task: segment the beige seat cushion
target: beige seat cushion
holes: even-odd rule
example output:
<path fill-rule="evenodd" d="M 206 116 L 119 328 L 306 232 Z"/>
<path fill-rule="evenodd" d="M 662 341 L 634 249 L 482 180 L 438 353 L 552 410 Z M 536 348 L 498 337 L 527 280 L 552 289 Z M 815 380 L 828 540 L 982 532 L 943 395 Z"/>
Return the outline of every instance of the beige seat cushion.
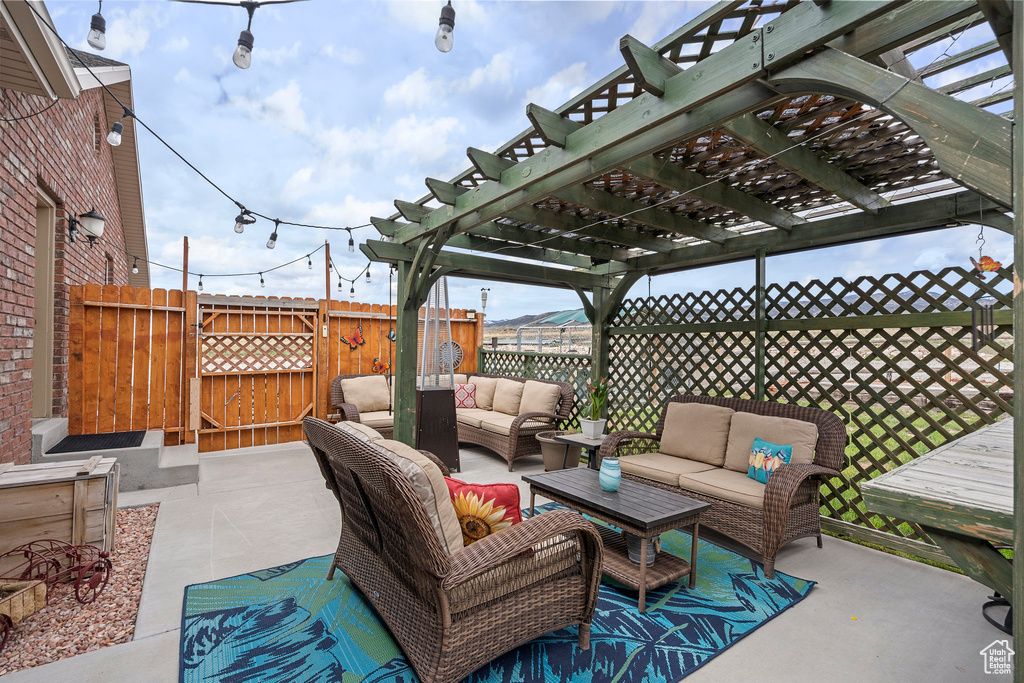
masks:
<path fill-rule="evenodd" d="M 385 408 L 385 410 L 366 412 L 367 413 L 360 412 L 360 422 L 368 427 L 375 429 L 379 429 L 383 427 L 394 427 L 394 412 L 389 413 Z"/>
<path fill-rule="evenodd" d="M 525 384 L 511 379 L 499 378 L 495 389 L 492 410 L 514 416 L 519 415 L 519 409 Z"/>
<path fill-rule="evenodd" d="M 530 412 L 538 412 L 555 414 L 561 394 L 561 390 L 558 385 L 539 382 L 532 380 L 527 380 L 524 384 L 518 414 L 524 414 Z"/>
<path fill-rule="evenodd" d="M 713 468 L 706 471 L 680 476 L 679 484 L 682 488 L 748 507 L 759 509 L 763 509 L 765 485 L 750 478 L 746 474 L 722 468 Z"/>
<path fill-rule="evenodd" d="M 659 451 L 666 454 L 706 463 L 720 468 L 725 460 L 731 420 L 734 411 L 728 408 L 706 404 L 670 402 L 668 406 Z"/>
<path fill-rule="evenodd" d="M 408 478 L 427 512 L 442 547 L 450 554 L 455 552 L 463 547 L 461 527 L 450 497 L 449 491 L 441 471 L 435 463 L 418 451 L 403 443 L 391 440 L 381 440 L 370 444 L 384 456 L 396 464 Z"/>
<path fill-rule="evenodd" d="M 465 374 L 453 373 L 454 383 L 459 384 L 464 384 L 468 383 L 468 376 Z"/>
<path fill-rule="evenodd" d="M 493 411 L 476 408 L 457 408 L 456 413 L 457 421 L 461 423 L 475 427 L 480 428 L 482 419 L 490 418 L 495 415 Z"/>
<path fill-rule="evenodd" d="M 339 427 L 344 426 L 350 434 L 366 442 L 378 441 L 384 438 L 380 433 L 368 425 L 356 422 L 345 421 L 337 424 Z"/>
<path fill-rule="evenodd" d="M 512 422 L 519 417 L 516 415 L 508 415 L 492 411 L 491 416 L 481 420 L 480 428 L 486 431 L 504 435 L 509 435 L 510 433 Z"/>
<path fill-rule="evenodd" d="M 498 378 L 492 378 L 477 376 L 473 376 L 472 381 L 476 386 L 476 397 L 477 407 L 484 410 L 492 410 L 495 391 L 497 386 Z"/>
<path fill-rule="evenodd" d="M 737 412 L 732 419 L 726 453 L 725 468 L 733 471 L 747 473 L 749 464 L 749 457 L 755 437 L 779 445 L 792 445 L 793 449 L 790 463 L 795 464 L 812 464 L 818 434 L 817 425 L 800 420 L 771 416 L 766 416 L 743 412 Z"/>
<path fill-rule="evenodd" d="M 700 472 L 712 469 L 713 465 L 693 460 L 688 460 L 672 455 L 657 452 L 625 456 L 619 458 L 621 472 L 676 486 L 679 485 L 680 475 Z"/>
<path fill-rule="evenodd" d="M 344 397 L 346 403 L 354 404 L 360 413 L 387 410 L 389 405 L 389 391 L 386 378 L 382 375 L 369 376 L 346 379 L 341 380 L 341 386 Z"/>

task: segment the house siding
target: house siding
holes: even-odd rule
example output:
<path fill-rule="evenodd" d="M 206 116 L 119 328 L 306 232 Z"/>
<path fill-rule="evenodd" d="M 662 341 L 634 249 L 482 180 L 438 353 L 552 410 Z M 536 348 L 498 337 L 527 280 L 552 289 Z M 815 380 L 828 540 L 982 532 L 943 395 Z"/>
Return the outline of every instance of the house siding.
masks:
<path fill-rule="evenodd" d="M 29 463 L 31 456 L 31 426 L 33 374 L 33 341 L 38 335 L 52 334 L 54 349 L 52 388 L 52 415 L 66 417 L 68 412 L 68 385 L 70 285 L 104 282 L 108 253 L 114 261 L 114 284 L 127 285 L 129 270 L 110 149 L 105 141 L 97 147 L 94 140 L 94 124 L 97 114 L 103 131 L 108 128 L 100 89 L 83 91 L 76 100 L 63 100 L 38 116 L 15 122 L 0 121 L 0 333 L 0 462 Z M 54 267 L 54 330 L 37 330 L 35 324 L 34 304 L 37 189 L 57 203 Z M 81 214 L 94 208 L 106 218 L 104 234 L 93 248 L 81 234 L 74 244 L 68 243 L 68 213 Z M 0 88 L 0 118 L 9 119 L 40 111 L 51 103 L 45 98 Z"/>

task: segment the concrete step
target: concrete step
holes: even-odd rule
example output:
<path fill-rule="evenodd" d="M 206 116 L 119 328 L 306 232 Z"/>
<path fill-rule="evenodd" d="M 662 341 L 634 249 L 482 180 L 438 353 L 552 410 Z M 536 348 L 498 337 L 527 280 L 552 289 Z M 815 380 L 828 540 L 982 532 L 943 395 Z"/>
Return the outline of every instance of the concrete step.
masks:
<path fill-rule="evenodd" d="M 120 465 L 120 476 L 119 491 L 124 492 L 170 487 L 197 483 L 199 476 L 198 447 L 194 444 L 164 447 L 164 433 L 160 430 L 147 431 L 140 446 L 136 447 L 54 454 L 46 454 L 44 448 L 37 452 L 35 445 L 37 438 L 33 429 L 33 463 L 86 460 L 95 455 L 117 458 Z M 40 444 L 51 441 L 49 448 L 60 440 L 40 433 L 38 439 Z M 66 419 L 64 427 L 66 437 Z"/>

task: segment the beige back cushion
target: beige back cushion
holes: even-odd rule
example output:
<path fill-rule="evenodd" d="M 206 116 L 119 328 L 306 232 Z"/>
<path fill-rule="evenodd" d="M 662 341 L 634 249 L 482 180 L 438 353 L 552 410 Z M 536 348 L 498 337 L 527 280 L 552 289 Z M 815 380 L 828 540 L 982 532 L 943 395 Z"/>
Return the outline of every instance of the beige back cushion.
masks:
<path fill-rule="evenodd" d="M 561 391 L 558 385 L 529 380 L 524 383 L 518 414 L 523 414 L 533 412 L 539 412 L 552 414 L 556 413 Z"/>
<path fill-rule="evenodd" d="M 366 442 L 370 442 L 383 440 L 383 436 L 373 428 L 364 424 L 353 422 L 342 422 L 341 424 L 348 428 L 349 433 Z"/>
<path fill-rule="evenodd" d="M 454 383 L 459 384 L 464 384 L 468 383 L 468 376 L 465 374 L 453 373 Z"/>
<path fill-rule="evenodd" d="M 493 405 L 493 410 L 511 415 L 518 415 L 521 401 L 523 394 L 525 383 L 503 378 L 499 378 L 494 392 Z"/>
<path fill-rule="evenodd" d="M 794 464 L 809 464 L 813 461 L 818 432 L 816 424 L 795 419 L 760 415 L 738 411 L 733 417 L 726 452 L 725 468 L 740 472 L 747 472 L 749 464 L 749 457 L 755 437 L 779 445 L 793 445 L 793 450 L 790 462 Z"/>
<path fill-rule="evenodd" d="M 730 421 L 734 413 L 732 409 L 707 404 L 670 402 L 668 406 L 659 452 L 701 462 L 720 467 L 724 464 L 730 428 Z"/>
<path fill-rule="evenodd" d="M 381 440 L 373 443 L 381 454 L 396 464 L 409 479 L 416 493 L 426 510 L 442 547 L 450 554 L 464 547 L 460 523 L 451 500 L 447 485 L 441 472 L 435 463 L 418 451 L 403 443 L 391 440 Z"/>
<path fill-rule="evenodd" d="M 476 401 L 479 409 L 488 410 L 493 410 L 493 401 L 496 389 L 498 378 L 492 378 L 473 376 L 473 382 L 476 386 Z"/>
<path fill-rule="evenodd" d="M 359 412 L 369 412 L 388 409 L 389 401 L 389 392 L 386 378 L 382 375 L 372 375 L 364 377 L 345 379 L 341 381 L 342 391 L 346 403 L 354 404 Z"/>

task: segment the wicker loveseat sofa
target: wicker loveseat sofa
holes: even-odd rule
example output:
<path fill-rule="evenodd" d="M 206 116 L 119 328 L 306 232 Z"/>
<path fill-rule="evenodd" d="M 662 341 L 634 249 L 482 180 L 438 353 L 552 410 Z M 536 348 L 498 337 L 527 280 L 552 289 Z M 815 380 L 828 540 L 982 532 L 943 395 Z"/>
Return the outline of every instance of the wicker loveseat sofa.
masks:
<path fill-rule="evenodd" d="M 517 459 L 540 453 L 540 446 L 535 437 L 541 431 L 557 428 L 570 415 L 574 394 L 570 383 L 473 373 L 455 375 L 456 384 L 473 383 L 477 385 L 478 408 L 457 408 L 458 441 L 487 447 L 504 457 L 511 472 Z M 383 376 L 365 375 L 340 375 L 332 381 L 330 392 L 331 405 L 341 413 L 343 420 L 362 423 L 375 429 L 387 438 L 393 436 L 393 410 L 387 410 L 387 396 L 379 386 L 374 393 L 376 398 L 346 396 L 345 387 L 351 395 L 359 386 L 350 380 L 365 384 L 368 378 L 378 377 L 382 383 L 386 380 Z M 359 404 L 374 409 L 370 411 L 360 410 Z"/>
<path fill-rule="evenodd" d="M 455 682 L 516 646 L 557 629 L 579 625 L 579 648 L 587 649 L 602 567 L 602 544 L 596 529 L 579 514 L 566 510 L 548 512 L 501 530 L 463 547 L 461 528 L 442 476 L 448 474 L 444 465 L 430 454 L 386 439 L 362 425 L 345 422 L 334 425 L 308 416 L 303 422 L 304 431 L 328 487 L 338 499 L 344 521 L 335 558 L 327 578 L 332 581 L 335 568 L 341 569 L 378 612 L 423 682 Z"/>
<path fill-rule="evenodd" d="M 821 545 L 819 489 L 824 478 L 838 476 L 844 466 L 847 435 L 844 423 L 835 414 L 816 408 L 767 401 L 687 395 L 673 396 L 664 408 L 654 433 L 619 431 L 607 436 L 601 448 L 601 457 L 618 456 L 623 477 L 709 502 L 712 508 L 701 517 L 701 523 L 756 551 L 763 559 L 766 577 L 773 577 L 776 554 L 782 546 L 800 537 L 816 536 L 819 549 Z M 795 444 L 791 461 L 774 470 L 765 485 L 747 476 L 748 459 L 755 437 L 777 444 Z"/>

